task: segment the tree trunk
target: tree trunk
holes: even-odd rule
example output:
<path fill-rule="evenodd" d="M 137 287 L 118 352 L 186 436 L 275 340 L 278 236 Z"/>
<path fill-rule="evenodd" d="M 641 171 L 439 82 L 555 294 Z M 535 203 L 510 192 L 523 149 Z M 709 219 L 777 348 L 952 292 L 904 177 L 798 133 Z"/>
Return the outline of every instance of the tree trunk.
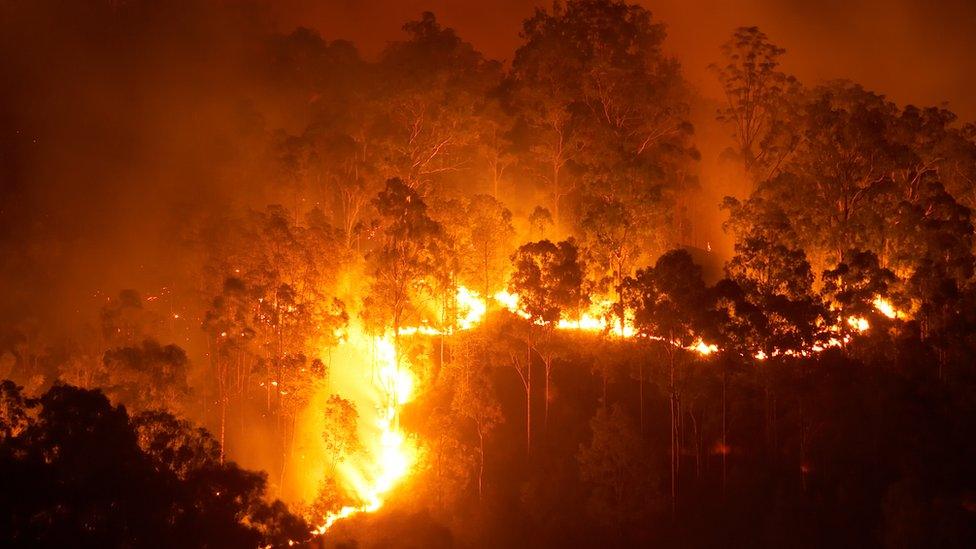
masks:
<path fill-rule="evenodd" d="M 642 436 L 644 433 L 644 390 L 643 361 L 639 361 L 639 416 L 640 432 Z"/>
<path fill-rule="evenodd" d="M 675 367 L 674 352 L 669 343 L 665 342 L 669 365 L 669 376 L 671 433 L 670 456 L 671 465 L 670 469 L 671 479 L 671 502 L 672 520 L 676 519 L 676 513 L 678 489 L 677 481 L 679 460 L 678 441 L 679 441 L 678 424 L 679 405 L 675 381 Z"/>
<path fill-rule="evenodd" d="M 226 414 L 227 400 L 225 396 L 221 396 L 220 441 L 220 463 L 223 464 L 225 457 L 225 444 L 226 422 Z"/>
<path fill-rule="evenodd" d="M 241 367 L 242 373 L 241 390 L 239 402 L 240 428 L 240 435 L 242 441 L 244 438 L 246 427 L 246 413 L 248 396 L 249 378 L 247 367 L 247 357 L 246 353 L 242 348 L 241 353 Z"/>
<path fill-rule="evenodd" d="M 485 321 L 487 321 L 488 317 L 490 303 L 489 298 L 490 286 L 488 262 L 488 256 L 489 256 L 487 243 L 482 253 L 483 259 L 484 289 L 482 297 L 484 302 L 485 309 L 484 316 Z"/>
<path fill-rule="evenodd" d="M 553 196 L 553 224 L 557 235 L 559 234 L 560 222 L 560 197 L 559 166 L 558 160 L 553 162 Z"/>
<path fill-rule="evenodd" d="M 400 324 L 399 314 L 395 314 L 393 319 L 394 341 L 394 378 L 391 384 L 392 395 L 389 395 L 388 398 L 392 396 L 393 410 L 394 408 L 393 428 L 398 430 L 399 424 L 399 393 L 396 386 L 400 376 L 400 334 L 399 330 Z"/>
<path fill-rule="evenodd" d="M 478 482 L 478 487 L 479 503 L 483 498 L 483 484 L 485 460 L 484 435 L 482 427 L 479 423 L 478 427 L 479 445 L 479 459 Z"/>
<path fill-rule="evenodd" d="M 727 440 L 727 362 L 723 358 L 722 396 L 722 489 L 723 497 L 725 496 L 727 484 L 727 457 L 729 450 Z"/>
<path fill-rule="evenodd" d="M 807 475 L 806 452 L 806 433 L 804 417 L 804 412 L 802 399 L 799 400 L 799 422 L 800 436 L 799 451 L 801 482 L 801 489 L 805 494 L 807 490 Z"/>
<path fill-rule="evenodd" d="M 607 400 L 608 399 L 607 392 L 608 378 L 608 374 L 604 366 L 602 373 L 602 404 L 604 409 L 607 409 L 608 405 Z"/>
<path fill-rule="evenodd" d="M 546 433 L 548 432 L 549 414 L 550 388 L 550 383 L 552 367 L 552 357 L 545 359 L 545 396 L 544 419 L 544 428 Z"/>
<path fill-rule="evenodd" d="M 226 407 L 227 403 L 226 394 L 226 387 L 224 371 L 221 364 L 219 345 L 214 355 L 214 363 L 217 377 L 219 409 L 220 419 L 219 428 L 220 462 L 223 463 L 225 455 L 225 443 Z"/>
<path fill-rule="evenodd" d="M 676 404 L 673 391 L 669 399 L 671 420 L 670 439 L 670 477 L 671 499 L 671 508 L 672 520 L 676 515 L 677 481 L 677 470 L 676 463 L 677 459 L 676 444 L 677 437 L 675 420 L 674 420 Z"/>
<path fill-rule="evenodd" d="M 693 406 L 690 406 L 689 414 L 692 424 L 695 456 L 696 478 L 699 482 L 701 478 L 701 462 L 702 430 L 700 427 L 698 418 L 695 416 Z M 702 417 L 702 424 L 704 421 L 704 417 Z M 701 415 L 704 416 L 704 410 Z"/>
<path fill-rule="evenodd" d="M 767 455 L 771 455 L 772 441 L 772 430 L 771 419 L 772 415 L 771 410 L 771 397 L 770 393 L 768 365 L 767 365 L 764 372 L 763 386 L 764 392 L 764 435 Z"/>
<path fill-rule="evenodd" d="M 527 338 L 526 369 L 526 382 L 525 386 L 526 390 L 526 447 L 527 455 L 531 453 L 531 375 L 532 371 L 531 364 L 531 338 Z"/>

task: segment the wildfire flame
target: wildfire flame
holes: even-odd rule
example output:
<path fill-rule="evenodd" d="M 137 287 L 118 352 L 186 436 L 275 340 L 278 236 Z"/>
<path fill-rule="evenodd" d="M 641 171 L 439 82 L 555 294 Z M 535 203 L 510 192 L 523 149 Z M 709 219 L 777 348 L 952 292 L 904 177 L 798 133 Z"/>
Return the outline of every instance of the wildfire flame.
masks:
<path fill-rule="evenodd" d="M 904 318 L 906 315 L 902 312 L 895 309 L 891 302 L 881 296 L 877 296 L 873 302 L 875 309 L 883 315 L 890 319 L 897 319 Z"/>
<path fill-rule="evenodd" d="M 467 330 L 473 328 L 481 323 L 487 311 L 487 305 L 485 301 L 478 292 L 470 290 L 464 286 L 460 286 L 457 291 L 456 296 L 456 300 L 458 311 L 458 316 L 456 324 L 460 330 Z"/>
<path fill-rule="evenodd" d="M 865 332 L 870 328 L 870 324 L 868 320 L 862 317 L 854 317 L 852 316 L 847 319 L 848 324 L 854 329 L 858 332 Z"/>
<path fill-rule="evenodd" d="M 336 473 L 362 504 L 346 506 L 323 517 L 323 522 L 311 532 L 316 535 L 324 534 L 338 521 L 356 514 L 374 512 L 382 506 L 386 497 L 401 480 L 409 475 L 416 460 L 416 448 L 399 427 L 400 408 L 411 399 L 414 391 L 415 379 L 410 369 L 397 364 L 397 353 L 391 334 L 372 338 L 372 351 L 377 364 L 370 385 L 375 414 L 372 423 L 361 430 L 364 448 L 361 456 L 337 464 Z M 418 329 L 411 333 L 425 333 Z"/>
<path fill-rule="evenodd" d="M 337 473 L 362 504 L 344 507 L 323 517 L 323 522 L 312 533 L 318 535 L 324 534 L 338 521 L 360 513 L 370 513 L 379 509 L 391 491 L 410 474 L 417 460 L 417 448 L 401 429 L 399 423 L 400 408 L 413 397 L 415 378 L 410 369 L 398 363 L 398 353 L 391 333 L 371 340 L 372 351 L 377 365 L 370 386 L 371 401 L 375 403 L 375 417 L 364 438 L 364 458 L 340 462 L 337 467 Z M 624 338 L 638 337 L 632 319 L 625 313 L 623 323 L 611 313 L 612 301 L 605 299 L 597 301 L 574 317 L 561 318 L 555 325 L 556 329 L 608 333 Z M 480 293 L 463 287 L 458 288 L 455 298 L 457 317 L 442 328 L 426 325 L 400 327 L 400 336 L 424 335 L 433 336 L 449 334 L 454 330 L 468 330 L 477 327 L 486 317 L 487 303 Z M 527 319 L 531 316 L 519 307 L 519 295 L 503 290 L 492 295 L 493 301 L 510 312 Z M 814 345 L 809 350 L 773 352 L 779 354 L 805 356 L 847 343 L 851 336 L 833 337 L 822 345 Z M 706 356 L 719 352 L 718 346 L 699 339 L 687 347 L 671 341 L 675 346 Z M 894 308 L 888 300 L 879 296 L 872 302 L 877 311 L 888 318 L 903 318 L 904 314 Z M 865 332 L 871 328 L 867 318 L 853 316 L 846 319 L 847 324 L 857 332 Z M 754 356 L 758 361 L 767 359 L 767 354 L 761 351 Z M 839 332 L 839 327 L 833 327 L 832 331 Z M 665 340 L 651 336 L 655 340 Z"/>
<path fill-rule="evenodd" d="M 495 300 L 512 313 L 527 319 L 531 316 L 528 313 L 521 309 L 519 305 L 519 297 L 516 293 L 511 293 L 506 290 L 501 290 L 493 295 Z"/>
<path fill-rule="evenodd" d="M 618 317 L 610 313 L 614 303 L 607 299 L 595 301 L 587 310 L 583 311 L 575 318 L 561 318 L 557 324 L 557 329 L 564 330 L 577 330 L 593 332 L 608 332 L 618 337 L 629 338 L 637 336 L 632 320 L 626 313 L 622 326 Z"/>

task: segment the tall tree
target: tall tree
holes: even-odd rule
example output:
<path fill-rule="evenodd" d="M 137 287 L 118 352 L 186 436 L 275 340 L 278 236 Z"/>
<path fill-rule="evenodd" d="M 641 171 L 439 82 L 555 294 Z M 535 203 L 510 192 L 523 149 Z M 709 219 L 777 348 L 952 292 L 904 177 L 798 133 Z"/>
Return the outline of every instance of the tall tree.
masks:
<path fill-rule="evenodd" d="M 630 276 L 641 253 L 638 222 L 632 215 L 632 209 L 616 198 L 592 200 L 585 205 L 581 225 L 583 233 L 581 244 L 588 269 L 587 283 L 592 287 L 592 292 L 616 297 L 616 320 L 618 333 L 622 334 L 626 320 L 625 309 L 623 302 L 623 284 L 626 277 Z"/>
<path fill-rule="evenodd" d="M 798 119 L 793 123 L 802 136 L 800 144 L 777 176 L 761 183 L 759 192 L 782 206 L 791 220 L 814 264 L 821 268 L 838 263 L 850 246 L 878 249 L 878 241 L 864 241 L 878 233 L 876 225 L 886 223 L 882 216 L 873 216 L 872 207 L 878 196 L 892 183 L 892 174 L 909 160 L 906 149 L 894 139 L 893 130 L 897 121 L 897 108 L 883 97 L 850 83 L 838 82 L 816 89 L 797 111 Z"/>
<path fill-rule="evenodd" d="M 452 412 L 469 421 L 474 427 L 474 431 L 477 438 L 477 486 L 479 500 L 484 497 L 485 487 L 486 441 L 498 425 L 505 420 L 491 381 L 491 368 L 486 340 L 480 334 L 466 339 L 454 354 L 454 361 L 452 365 L 454 372 L 453 381 L 455 389 L 451 405 Z"/>
<path fill-rule="evenodd" d="M 280 450 L 280 481 L 284 478 L 293 440 L 297 415 L 306 403 L 313 387 L 324 379 L 325 366 L 318 357 L 320 352 L 337 344 L 348 319 L 344 304 L 326 293 L 335 286 L 339 267 L 347 252 L 340 233 L 324 221 L 321 211 L 314 209 L 300 222 L 281 206 L 270 206 L 262 211 L 251 211 L 243 219 L 229 219 L 224 231 L 230 233 L 228 250 L 215 250 L 214 269 L 221 269 L 223 287 L 217 291 L 203 322 L 221 417 L 220 424 L 225 425 L 227 399 L 239 389 L 244 392 L 254 370 L 262 377 L 260 384 L 264 391 L 267 416 L 273 419 Z M 225 427 L 221 427 L 221 440 L 223 444 Z"/>
<path fill-rule="evenodd" d="M 578 311 L 586 299 L 582 290 L 582 270 L 578 257 L 578 250 L 573 240 L 562 241 L 557 244 L 545 240 L 521 245 L 513 255 L 512 260 L 514 270 L 510 278 L 509 289 L 519 296 L 519 306 L 526 316 L 526 352 L 524 364 L 520 368 L 516 357 L 516 366 L 526 392 L 526 442 L 527 452 L 531 450 L 531 430 L 532 358 L 533 345 L 537 340 L 536 332 L 541 332 L 538 337 L 549 338 L 563 313 Z M 541 355 L 545 366 L 545 397 L 546 414 L 548 417 L 549 393 L 553 354 L 548 352 Z"/>
<path fill-rule="evenodd" d="M 242 399 L 240 409 L 241 419 L 243 423 L 244 405 L 243 400 L 249 385 L 248 346 L 256 334 L 253 325 L 254 319 L 255 300 L 248 292 L 245 282 L 238 278 L 228 278 L 225 282 L 223 290 L 214 300 L 204 319 L 203 328 L 208 334 L 208 341 L 213 343 L 211 362 L 217 387 L 217 397 L 220 409 L 220 424 L 218 436 L 221 447 L 221 458 L 223 459 L 226 440 L 227 409 L 232 396 L 237 395 Z"/>
<path fill-rule="evenodd" d="M 626 282 L 629 305 L 634 312 L 634 329 L 649 341 L 658 341 L 668 363 L 668 382 L 671 423 L 670 471 L 671 479 L 671 512 L 676 514 L 678 493 L 678 477 L 680 466 L 680 421 L 682 414 L 679 388 L 676 378 L 678 362 L 684 347 L 689 347 L 700 337 L 702 318 L 707 308 L 705 285 L 703 281 L 701 267 L 695 264 L 688 253 L 683 250 L 674 250 L 660 257 L 652 268 L 638 270 L 635 276 Z M 643 432 L 643 392 L 644 378 L 641 369 L 640 382 L 640 399 L 641 429 Z"/>
<path fill-rule="evenodd" d="M 691 132 L 678 64 L 663 54 L 661 47 L 666 34 L 663 25 L 652 20 L 650 12 L 641 7 L 618 0 L 576 0 L 556 5 L 549 11 L 540 9 L 523 25 L 524 44 L 517 50 L 511 73 L 511 100 L 516 107 L 529 151 L 525 164 L 544 180 L 552 201 L 551 208 L 557 231 L 563 229 L 565 202 L 582 183 L 600 188 L 584 192 L 599 195 L 603 186 L 612 187 L 611 193 L 626 193 L 625 201 L 643 197 L 653 204 L 660 201 L 659 187 L 676 187 L 687 181 L 682 163 L 695 155 L 688 139 Z"/>
<path fill-rule="evenodd" d="M 476 195 L 470 200 L 466 209 L 467 227 L 473 254 L 462 263 L 462 273 L 470 280 L 479 282 L 475 287 L 479 287 L 485 301 L 486 311 L 489 307 L 490 297 L 494 289 L 502 287 L 506 273 L 510 267 L 509 258 L 514 247 L 515 232 L 512 223 L 512 213 L 498 200 L 486 195 Z"/>
<path fill-rule="evenodd" d="M 437 285 L 443 286 L 451 274 L 444 269 L 442 253 L 446 246 L 443 227 L 428 215 L 426 204 L 417 192 L 399 179 L 391 179 L 373 201 L 380 217 L 377 246 L 367 257 L 373 278 L 370 295 L 364 299 L 365 309 L 380 318 L 384 326 L 393 329 L 396 367 L 399 371 L 401 361 L 400 332 L 407 315 L 416 312 L 420 296 L 431 293 Z"/>
<path fill-rule="evenodd" d="M 183 403 L 189 393 L 187 378 L 189 362 L 185 351 L 176 345 L 162 345 L 154 340 L 148 339 L 137 346 L 119 348 L 107 350 L 103 358 L 106 368 L 106 378 L 100 384 L 113 399 L 136 410 L 162 409 L 178 411 L 184 407 Z"/>
<path fill-rule="evenodd" d="M 799 85 L 795 78 L 780 71 L 780 58 L 786 51 L 777 46 L 758 27 L 739 27 L 722 47 L 723 59 L 710 67 L 717 72 L 727 103 L 718 110 L 718 119 L 733 126 L 736 146 L 736 155 L 740 157 L 748 174 L 758 183 L 776 175 L 785 161 L 799 143 L 799 137 L 788 121 L 790 106 L 799 92 Z"/>
<path fill-rule="evenodd" d="M 484 110 L 488 90 L 498 85 L 501 75 L 498 62 L 486 60 L 471 44 L 460 39 L 453 29 L 442 27 L 431 12 L 424 12 L 419 20 L 409 22 L 403 27 L 409 36 L 408 40 L 391 43 L 381 54 L 378 69 L 380 79 L 377 84 L 383 99 L 383 130 L 387 177 L 396 177 L 425 196 L 439 176 L 455 173 L 464 168 L 479 133 L 468 123 Z"/>
<path fill-rule="evenodd" d="M 358 433 L 358 413 L 353 402 L 334 394 L 327 399 L 323 412 L 325 426 L 322 435 L 326 452 L 329 459 L 330 474 L 333 474 L 338 463 L 347 459 L 359 451 L 361 444 Z"/>

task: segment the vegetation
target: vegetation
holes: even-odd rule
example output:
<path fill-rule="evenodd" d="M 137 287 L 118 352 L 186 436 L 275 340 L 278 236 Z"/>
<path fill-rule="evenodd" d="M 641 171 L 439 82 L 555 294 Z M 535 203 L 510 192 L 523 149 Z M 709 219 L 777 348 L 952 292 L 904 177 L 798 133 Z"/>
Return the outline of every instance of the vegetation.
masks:
<path fill-rule="evenodd" d="M 724 96 L 718 104 L 701 99 L 665 51 L 666 27 L 642 7 L 619 0 L 567 0 L 529 16 L 509 65 L 488 58 L 429 13 L 403 25 L 405 35 L 369 60 L 352 45 L 303 28 L 283 35 L 243 8 L 190 5 L 202 27 L 164 17 L 153 2 L 100 2 L 76 24 L 92 30 L 111 20 L 162 31 L 193 28 L 200 47 L 165 53 L 204 76 L 198 57 L 229 55 L 223 20 L 247 47 L 234 92 L 218 98 L 219 152 L 204 145 L 217 129 L 194 129 L 194 152 L 172 144 L 178 161 L 207 157 L 203 191 L 178 185 L 158 249 L 89 259 L 103 278 L 67 280 L 72 235 L 50 226 L 42 208 L 31 210 L 32 151 L 0 155 L 0 202 L 0 277 L 10 288 L 0 307 L 0 392 L 0 546 L 279 546 L 291 543 L 368 547 L 763 546 L 971 547 L 976 545 L 976 234 L 976 130 L 943 107 L 902 106 L 853 82 L 802 83 L 779 64 L 787 53 L 757 28 L 737 28 L 713 64 Z M 694 121 L 727 133 L 724 168 L 744 175 L 743 191 L 721 203 L 731 253 L 721 258 L 692 236 L 706 223 L 688 212 L 706 180 Z M 18 89 L 0 93 L 2 130 L 42 130 L 51 122 L 31 119 Z M 128 71 L 130 51 L 88 44 L 113 70 Z M 22 4 L 1 8 L 14 21 L 29 21 L 44 8 Z M 138 274 L 119 284 L 108 267 L 138 262 Z M 109 38 L 149 52 L 143 40 L 114 29 Z M 57 302 L 47 294 L 65 286 L 86 297 Z M 32 73 L 13 58 L 0 68 L 26 80 Z M 93 197 L 75 207 L 86 217 L 103 206 Z M 712 273 L 701 259 L 725 264 Z"/>

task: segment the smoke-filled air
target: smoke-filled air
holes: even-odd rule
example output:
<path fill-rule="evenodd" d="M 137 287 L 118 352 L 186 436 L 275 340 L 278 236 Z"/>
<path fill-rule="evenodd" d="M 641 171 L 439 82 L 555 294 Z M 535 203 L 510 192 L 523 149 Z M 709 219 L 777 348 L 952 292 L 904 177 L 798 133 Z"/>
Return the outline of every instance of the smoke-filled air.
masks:
<path fill-rule="evenodd" d="M 593 0 L 471 2 L 311 1 L 0 0 L 0 547 L 416 548 L 715 547 L 975 547 L 976 543 L 976 112 L 976 8 L 963 3 L 775 3 L 751 0 L 733 8 L 704 2 Z"/>

